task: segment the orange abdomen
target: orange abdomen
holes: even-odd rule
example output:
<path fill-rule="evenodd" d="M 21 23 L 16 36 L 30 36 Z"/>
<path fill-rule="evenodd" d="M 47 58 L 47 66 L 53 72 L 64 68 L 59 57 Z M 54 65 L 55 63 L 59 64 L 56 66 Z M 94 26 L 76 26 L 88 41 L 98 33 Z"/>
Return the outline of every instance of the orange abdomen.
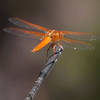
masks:
<path fill-rule="evenodd" d="M 48 37 L 44 37 L 44 39 L 31 51 L 34 52 L 35 52 L 39 50 L 45 46 L 49 43 L 51 42 L 51 38 L 47 36 Z"/>

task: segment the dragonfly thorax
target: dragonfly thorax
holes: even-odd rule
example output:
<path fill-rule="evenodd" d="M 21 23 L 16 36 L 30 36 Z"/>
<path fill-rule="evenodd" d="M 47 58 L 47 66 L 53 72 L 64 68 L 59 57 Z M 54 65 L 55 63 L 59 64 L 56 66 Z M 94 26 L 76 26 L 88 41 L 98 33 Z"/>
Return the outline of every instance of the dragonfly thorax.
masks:
<path fill-rule="evenodd" d="M 60 33 L 55 31 L 56 30 L 49 30 L 47 33 L 48 36 L 51 37 L 52 41 L 55 42 L 60 40 L 61 34 Z"/>

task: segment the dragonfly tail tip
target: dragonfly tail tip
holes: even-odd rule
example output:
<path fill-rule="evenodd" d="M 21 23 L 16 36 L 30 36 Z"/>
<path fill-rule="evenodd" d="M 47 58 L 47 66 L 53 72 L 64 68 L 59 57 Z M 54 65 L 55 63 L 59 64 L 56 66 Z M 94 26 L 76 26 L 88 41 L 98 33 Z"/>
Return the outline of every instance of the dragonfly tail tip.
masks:
<path fill-rule="evenodd" d="M 38 50 L 35 49 L 33 49 L 32 52 L 34 53 Z"/>

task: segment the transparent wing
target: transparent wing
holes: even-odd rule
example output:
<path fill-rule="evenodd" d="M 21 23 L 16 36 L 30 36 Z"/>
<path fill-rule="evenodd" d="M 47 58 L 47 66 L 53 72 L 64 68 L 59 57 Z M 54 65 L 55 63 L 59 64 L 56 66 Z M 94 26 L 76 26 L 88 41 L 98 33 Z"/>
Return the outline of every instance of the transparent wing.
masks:
<path fill-rule="evenodd" d="M 78 32 L 64 31 L 57 31 L 60 32 L 62 34 L 64 34 L 64 37 L 78 40 L 83 40 L 90 41 L 98 39 L 100 39 L 100 34 L 95 32 Z"/>
<path fill-rule="evenodd" d="M 8 28 L 4 28 L 3 31 L 4 31 L 17 36 L 24 36 L 31 37 L 31 39 L 34 35 L 37 36 L 41 36 L 39 37 L 45 36 L 45 33 L 36 32 L 22 29 L 21 28 L 9 27 Z"/>
<path fill-rule="evenodd" d="M 94 49 L 94 48 L 90 43 L 82 41 L 69 39 L 67 38 L 62 37 L 61 40 L 64 40 L 62 41 L 66 42 L 66 47 L 76 49 L 84 49 L 82 50 L 89 49 Z"/>
<path fill-rule="evenodd" d="M 33 30 L 31 29 L 36 29 L 40 30 L 48 32 L 47 31 L 49 30 L 41 26 L 34 24 L 33 24 L 29 22 L 16 17 L 12 17 L 8 19 L 10 22 L 18 26 L 24 28 L 29 29 Z"/>

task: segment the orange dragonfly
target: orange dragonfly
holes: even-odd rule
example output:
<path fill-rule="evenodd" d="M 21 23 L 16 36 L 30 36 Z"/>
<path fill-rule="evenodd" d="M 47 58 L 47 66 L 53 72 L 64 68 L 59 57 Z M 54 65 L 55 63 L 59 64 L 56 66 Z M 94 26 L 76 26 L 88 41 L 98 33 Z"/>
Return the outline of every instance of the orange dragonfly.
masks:
<path fill-rule="evenodd" d="M 77 49 L 91 49 L 93 48 L 91 44 L 92 43 L 85 42 L 85 40 L 91 41 L 92 40 L 96 40 L 98 37 L 98 35 L 92 32 L 79 32 L 65 31 L 61 31 L 48 29 L 44 27 L 34 24 L 33 24 L 29 22 L 16 17 L 12 17 L 8 19 L 10 22 L 22 28 L 14 27 L 10 27 L 2 29 L 6 32 L 14 34 L 26 34 L 39 36 L 41 38 L 42 36 L 42 39 L 40 43 L 33 48 L 32 52 L 36 52 L 40 50 L 40 49 L 44 47 L 48 44 L 51 43 L 51 44 L 48 49 L 47 51 L 47 55 L 48 55 L 48 51 L 49 51 L 51 47 L 53 50 L 53 54 L 55 53 L 55 49 L 56 45 L 61 48 L 63 49 L 63 47 L 60 43 L 60 41 L 62 41 L 66 42 L 67 47 Z M 44 32 L 36 32 L 32 30 L 37 29 L 42 31 Z M 24 28 L 26 29 L 23 29 Z"/>

